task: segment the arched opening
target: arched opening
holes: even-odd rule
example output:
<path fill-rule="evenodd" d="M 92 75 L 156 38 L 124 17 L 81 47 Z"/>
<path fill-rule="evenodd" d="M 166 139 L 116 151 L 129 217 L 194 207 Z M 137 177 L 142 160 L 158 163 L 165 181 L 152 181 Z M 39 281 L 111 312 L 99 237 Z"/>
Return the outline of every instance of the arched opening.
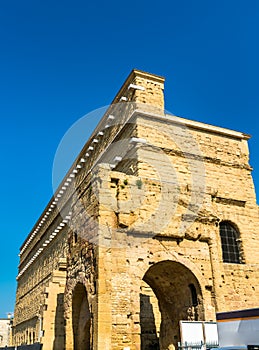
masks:
<path fill-rule="evenodd" d="M 74 346 L 74 350 L 91 350 L 91 315 L 88 302 L 86 289 L 82 283 L 78 283 L 74 290 L 72 304 L 72 322 L 73 330 Z"/>
<path fill-rule="evenodd" d="M 158 309 L 152 299 L 150 292 L 143 296 L 143 290 L 140 295 L 140 314 L 141 336 L 141 350 L 158 349 L 177 349 L 177 344 L 180 340 L 180 333 L 179 320 L 204 320 L 204 310 L 202 302 L 202 298 L 201 289 L 197 279 L 193 273 L 186 267 L 180 263 L 167 260 L 157 263 L 150 267 L 143 277 L 143 279 L 152 290 L 158 302 Z M 160 322 L 160 329 L 155 329 L 158 318 Z M 143 300 L 150 304 L 143 309 Z"/>

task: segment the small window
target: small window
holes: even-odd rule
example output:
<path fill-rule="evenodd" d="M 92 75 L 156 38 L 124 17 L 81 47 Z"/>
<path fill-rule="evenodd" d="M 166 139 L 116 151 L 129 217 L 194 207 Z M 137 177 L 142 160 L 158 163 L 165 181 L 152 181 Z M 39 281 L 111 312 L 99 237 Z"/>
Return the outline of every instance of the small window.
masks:
<path fill-rule="evenodd" d="M 198 301 L 196 289 L 194 285 L 195 284 L 189 284 L 189 288 L 191 293 L 192 306 L 196 307 L 198 305 Z"/>
<path fill-rule="evenodd" d="M 239 234 L 235 227 L 228 222 L 221 222 L 220 225 L 220 233 L 222 249 L 223 258 L 223 262 L 230 263 L 241 263 L 242 261 L 240 253 Z"/>

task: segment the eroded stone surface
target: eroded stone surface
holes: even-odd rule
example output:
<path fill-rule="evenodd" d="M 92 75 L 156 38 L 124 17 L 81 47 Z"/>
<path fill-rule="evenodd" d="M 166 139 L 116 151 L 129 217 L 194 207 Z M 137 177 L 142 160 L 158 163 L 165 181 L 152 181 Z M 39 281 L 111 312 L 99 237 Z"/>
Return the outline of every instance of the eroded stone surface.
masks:
<path fill-rule="evenodd" d="M 18 278 L 13 337 L 14 346 L 41 340 L 44 350 L 93 349 L 97 350 L 150 349 L 174 349 L 179 339 L 179 320 L 215 320 L 215 312 L 256 307 L 259 296 L 258 285 L 259 276 L 258 255 L 259 242 L 258 229 L 258 212 L 251 172 L 247 142 L 248 135 L 164 114 L 163 78 L 139 71 L 133 71 L 115 98 L 114 103 L 121 101 L 117 108 L 112 106 L 100 123 L 98 131 L 103 130 L 103 134 L 89 158 L 75 175 L 72 186 L 67 189 L 59 201 L 59 208 L 55 207 L 28 246 L 21 254 L 19 269 L 20 273 L 34 254 L 69 212 L 69 220 L 35 260 Z M 219 226 L 221 221 L 228 221 L 238 229 L 241 264 L 223 263 Z M 117 118 L 117 122 L 104 129 L 109 114 Z M 92 136 L 78 157 L 78 162 L 84 155 L 96 134 Z"/>

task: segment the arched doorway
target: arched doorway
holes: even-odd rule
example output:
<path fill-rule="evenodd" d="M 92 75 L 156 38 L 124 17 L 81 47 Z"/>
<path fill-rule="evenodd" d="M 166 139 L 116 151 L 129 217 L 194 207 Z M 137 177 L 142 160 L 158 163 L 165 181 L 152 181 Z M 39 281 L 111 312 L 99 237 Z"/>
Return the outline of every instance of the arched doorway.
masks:
<path fill-rule="evenodd" d="M 179 320 L 204 320 L 204 313 L 201 290 L 200 286 L 196 277 L 187 267 L 180 263 L 167 260 L 155 264 L 150 267 L 144 275 L 143 280 L 147 285 L 146 287 L 151 290 L 147 293 L 140 292 L 140 315 L 141 337 L 141 350 L 157 349 L 164 350 L 177 348 L 177 344 L 180 340 L 180 335 Z M 158 317 L 160 322 L 160 330 L 155 331 L 154 327 L 156 326 Z M 157 308 L 150 293 L 154 293 L 158 303 Z M 156 331 L 156 337 L 153 335 Z M 147 308 L 147 301 L 149 305 Z M 159 316 L 157 314 L 159 309 Z"/>
<path fill-rule="evenodd" d="M 72 322 L 73 330 L 74 346 L 74 350 L 91 350 L 91 315 L 88 302 L 86 289 L 82 283 L 78 283 L 75 288 L 73 293 L 72 306 Z"/>

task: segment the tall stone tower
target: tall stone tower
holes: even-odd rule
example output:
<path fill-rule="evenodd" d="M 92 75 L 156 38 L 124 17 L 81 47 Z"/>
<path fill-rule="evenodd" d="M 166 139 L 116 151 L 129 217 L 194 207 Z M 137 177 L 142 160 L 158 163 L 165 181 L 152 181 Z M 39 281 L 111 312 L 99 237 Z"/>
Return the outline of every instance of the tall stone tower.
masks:
<path fill-rule="evenodd" d="M 164 112 L 164 78 L 137 70 L 133 70 L 82 150 L 21 249 L 14 328 L 14 345 L 38 341 L 43 344 L 43 349 L 70 350 L 120 350 L 175 349 L 180 338 L 179 320 L 215 320 L 215 312 L 258 306 L 259 256 L 258 213 L 251 171 L 247 141 L 250 137 L 243 133 L 169 115 Z"/>

